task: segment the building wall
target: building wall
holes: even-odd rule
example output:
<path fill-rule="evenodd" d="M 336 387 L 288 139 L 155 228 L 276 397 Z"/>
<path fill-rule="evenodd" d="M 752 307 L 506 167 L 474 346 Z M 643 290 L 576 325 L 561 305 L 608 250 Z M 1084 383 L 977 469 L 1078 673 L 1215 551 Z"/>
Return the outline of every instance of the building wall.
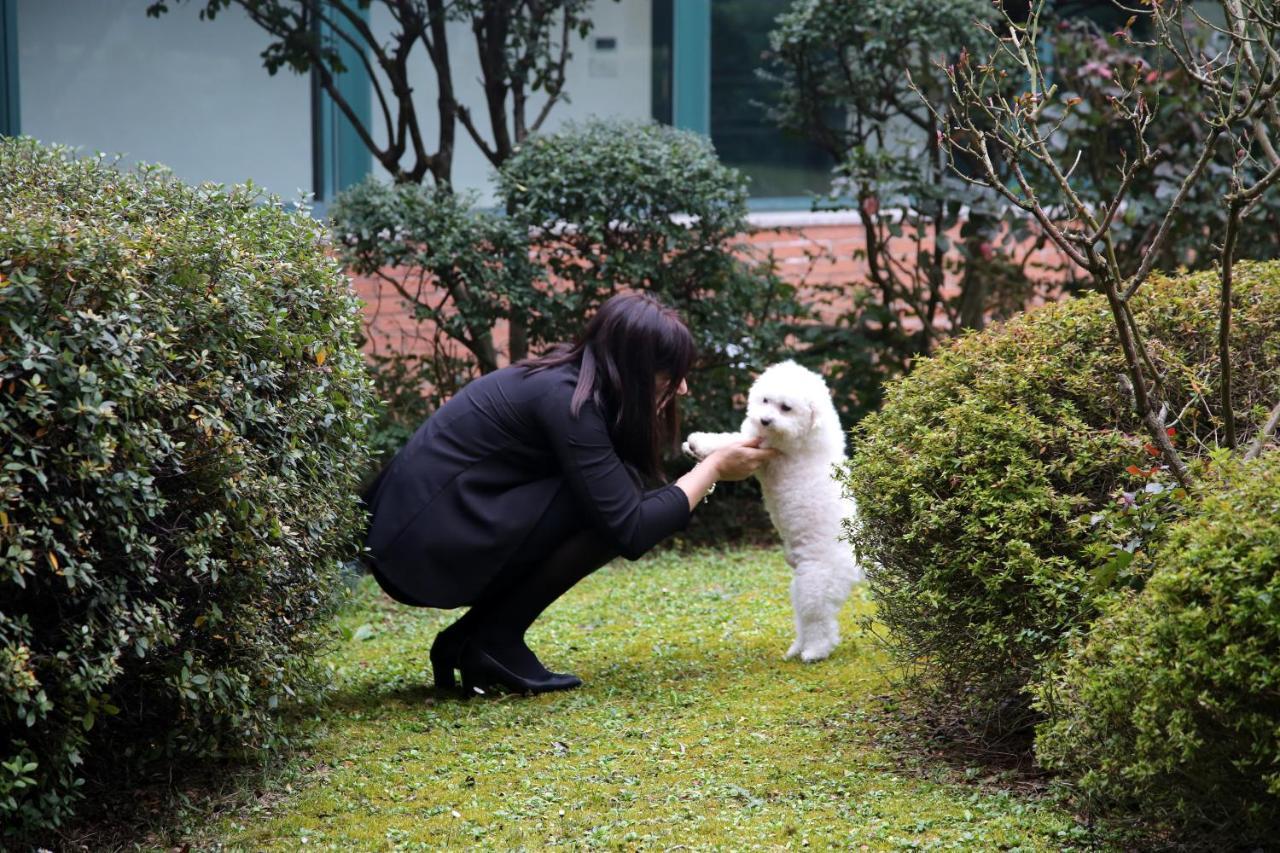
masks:
<path fill-rule="evenodd" d="M 290 200 L 312 189 L 310 78 L 287 72 L 268 77 L 258 56 L 269 41 L 260 29 L 235 9 L 210 22 L 199 21 L 193 4 L 183 4 L 158 20 L 146 17 L 146 2 L 128 0 L 16 0 L 21 132 L 47 143 L 60 143 L 122 156 L 124 163 L 161 162 L 186 181 L 255 182 Z"/>

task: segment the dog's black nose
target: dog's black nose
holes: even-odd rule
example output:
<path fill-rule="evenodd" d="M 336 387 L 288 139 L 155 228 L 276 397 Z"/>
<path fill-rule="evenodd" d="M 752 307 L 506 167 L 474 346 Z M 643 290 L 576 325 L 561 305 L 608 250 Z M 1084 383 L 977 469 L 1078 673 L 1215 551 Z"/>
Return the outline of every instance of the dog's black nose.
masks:
<path fill-rule="evenodd" d="M 760 422 L 761 422 L 762 426 L 769 426 L 773 422 L 773 418 L 761 418 Z"/>

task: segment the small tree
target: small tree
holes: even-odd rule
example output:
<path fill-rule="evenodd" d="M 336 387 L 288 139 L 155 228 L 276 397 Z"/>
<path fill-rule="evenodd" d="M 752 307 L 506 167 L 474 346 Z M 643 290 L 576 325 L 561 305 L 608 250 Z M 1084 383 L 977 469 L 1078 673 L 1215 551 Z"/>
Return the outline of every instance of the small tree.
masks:
<path fill-rule="evenodd" d="M 1280 90 L 1280 26 L 1272 4 L 1253 0 L 1222 0 L 1223 24 L 1210 23 L 1186 0 L 1170 0 L 1148 6 L 1153 39 L 1144 46 L 1158 51 L 1165 64 L 1177 66 L 1204 97 L 1198 127 L 1188 131 L 1202 140 L 1193 162 L 1186 165 L 1175 192 L 1165 201 L 1155 232 L 1136 243 L 1141 262 L 1131 272 L 1122 264 L 1117 248 L 1117 225 L 1139 179 L 1158 169 L 1171 156 L 1167 147 L 1152 147 L 1150 131 L 1167 84 L 1145 79 L 1145 70 L 1129 65 L 1108 69 L 1120 86 L 1109 102 L 1130 133 L 1133 148 L 1116 151 L 1112 181 L 1092 183 L 1078 167 L 1085 145 L 1072 143 L 1082 125 L 1075 117 L 1084 100 L 1053 82 L 1039 61 L 1043 3 L 1034 6 L 1025 22 L 1006 18 L 1004 28 L 981 24 L 992 46 L 979 56 L 965 52 L 945 70 L 956 105 L 950 114 L 933 113 L 945 128 L 944 139 L 953 156 L 971 157 L 981 170 L 971 181 L 999 193 L 1009 204 L 1031 216 L 1056 247 L 1085 272 L 1106 297 L 1125 358 L 1134 407 L 1175 478 L 1189 486 L 1187 467 L 1169 436 L 1173 400 L 1167 399 L 1161 373 L 1155 368 L 1129 304 L 1162 257 L 1182 207 L 1202 180 L 1213 180 L 1224 224 L 1214 232 L 1220 276 L 1219 344 L 1220 396 L 1216 413 L 1222 428 L 1219 443 L 1231 449 L 1238 441 L 1229 340 L 1232 309 L 1232 274 L 1242 223 L 1258 211 L 1265 194 L 1280 178 L 1280 159 L 1271 140 L 1280 127 L 1275 97 Z M 1210 165 L 1224 161 L 1228 164 L 1225 174 L 1212 175 Z M 1015 95 L 1008 91 L 1011 74 L 1023 85 Z M 1211 35 L 1203 44 L 1188 35 L 1197 32 Z M 922 87 L 919 94 L 928 102 L 930 92 Z"/>
<path fill-rule="evenodd" d="M 433 337 L 430 349 L 437 360 L 430 382 L 435 394 L 449 396 L 472 372 L 449 352 L 460 347 L 482 374 L 498 369 L 502 360 L 490 332 L 499 319 L 519 313 L 528 325 L 538 274 L 531 261 L 527 230 L 509 218 L 475 209 L 473 196 L 415 184 L 388 185 L 371 177 L 340 195 L 330 208 L 344 264 L 353 272 L 371 277 L 413 307 L 413 319 L 425 323 Z"/>
<path fill-rule="evenodd" d="M 1127 30 L 1104 31 L 1088 19 L 1055 22 L 1044 29 L 1052 45 L 1051 78 L 1067 100 L 1081 98 L 1070 113 L 1071 132 L 1051 137 L 1050 146 L 1060 160 L 1071 160 L 1083 188 L 1100 197 L 1110 197 L 1118 188 L 1123 175 L 1116 167 L 1116 153 L 1139 150 L 1134 127 L 1124 116 L 1126 86 L 1150 105 L 1153 115 L 1144 131 L 1148 146 L 1164 155 L 1153 168 L 1134 174 L 1123 205 L 1111 222 L 1118 265 L 1125 276 L 1135 273 L 1151 247 L 1158 252 L 1151 268 L 1168 271 L 1184 267 L 1194 270 L 1211 268 L 1219 256 L 1213 244 L 1227 222 L 1216 180 L 1231 173 L 1235 152 L 1221 145 L 1205 169 L 1205 179 L 1192 185 L 1170 223 L 1166 240 L 1158 247 L 1151 243 L 1188 169 L 1198 158 L 1211 127 L 1201 116 L 1214 108 L 1188 74 L 1155 46 L 1131 39 Z M 1268 260 L 1280 257 L 1280 245 L 1273 237 L 1280 229 L 1280 198 L 1267 194 L 1253 214 L 1241 222 L 1240 243 L 1249 246 L 1252 260 Z M 1186 33 L 1188 39 L 1204 44 L 1204 34 Z M 1150 30 L 1140 19 L 1134 29 Z M 1025 211 L 1012 211 L 1026 219 Z"/>
<path fill-rule="evenodd" d="M 399 182 L 422 182 L 429 174 L 436 185 L 450 185 L 457 127 L 459 123 L 495 166 L 500 165 L 523 139 L 542 125 L 556 103 L 565 98 L 564 83 L 574 35 L 585 37 L 593 25 L 585 13 L 590 0 L 153 0 L 146 13 L 157 18 L 178 3 L 201 4 L 200 17 L 211 21 L 229 7 L 237 7 L 273 39 L 262 54 L 264 66 L 271 75 L 284 66 L 298 73 L 316 72 L 324 89 L 376 159 Z M 471 108 L 456 99 L 448 24 L 461 21 L 470 24 L 479 61 L 489 127 L 487 134 L 473 118 Z M 420 48 L 424 51 L 436 76 L 438 136 L 433 147 L 427 140 L 413 98 L 414 88 L 409 69 Z M 338 77 L 353 70 L 343 60 L 341 45 L 347 45 L 358 57 L 375 95 L 375 116 L 368 123 L 355 111 L 338 86 Z M 385 36 L 374 31 L 363 13 L 375 6 L 381 7 L 394 25 Z M 543 92 L 545 99 L 530 119 L 531 93 Z M 381 144 L 375 138 L 380 131 L 386 138 Z"/>
<path fill-rule="evenodd" d="M 1025 248 L 1025 228 L 1002 228 L 987 194 L 974 193 L 952 177 L 953 162 L 940 136 L 950 110 L 948 83 L 938 63 L 959 53 L 972 39 L 972 21 L 993 19 L 991 5 L 981 0 L 889 0 L 824 0 L 794 3 L 777 21 L 764 74 L 779 86 L 768 114 L 779 126 L 809 138 L 829 154 L 837 175 L 833 192 L 837 205 L 852 202 L 865 231 L 858 254 L 866 264 L 866 286 L 872 298 L 859 300 L 851 318 L 889 350 L 907 357 L 928 352 L 948 328 L 981 328 L 988 314 L 1004 315 L 1003 302 L 1018 311 L 1029 297 L 1026 268 L 1034 252 Z M 908 73 L 929 101 L 925 105 L 911 93 Z M 1008 261 L 1021 245 L 1021 260 Z M 961 241 L 951 242 L 958 229 Z"/>

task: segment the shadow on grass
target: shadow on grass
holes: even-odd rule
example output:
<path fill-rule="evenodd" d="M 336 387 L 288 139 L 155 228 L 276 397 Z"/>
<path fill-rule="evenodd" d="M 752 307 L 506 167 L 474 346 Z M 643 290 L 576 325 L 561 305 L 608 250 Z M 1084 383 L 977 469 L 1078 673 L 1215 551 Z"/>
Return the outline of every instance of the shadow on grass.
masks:
<path fill-rule="evenodd" d="M 778 677 L 770 661 L 760 659 L 747 648 L 734 654 L 695 658 L 665 656 L 609 662 L 586 658 L 580 671 L 584 679 L 584 686 L 555 695 L 583 696 L 622 703 L 640 703 L 671 692 L 695 694 L 735 689 L 741 682 Z M 526 695 L 494 688 L 483 695 L 469 696 L 458 689 L 436 687 L 429 679 L 419 683 L 406 682 L 401 674 L 392 675 L 382 680 L 376 670 L 363 673 L 327 698 L 326 707 L 339 713 L 378 717 L 416 707 L 437 707 L 442 705 L 518 699 Z"/>
<path fill-rule="evenodd" d="M 446 703 L 466 703 L 469 699 L 459 689 L 439 688 L 429 681 L 420 684 L 404 683 L 397 679 L 392 683 L 380 683 L 368 680 L 352 684 L 349 688 L 341 689 L 330 695 L 325 704 L 327 709 L 347 714 L 355 713 L 379 715 L 400 710 L 431 706 Z"/>
<path fill-rule="evenodd" d="M 176 763 L 143 777 L 104 779 L 84 792 L 85 799 L 74 820 L 54 836 L 42 840 L 40 846 L 62 851 L 116 851 L 165 848 L 184 848 L 219 816 L 248 809 L 270 809 L 288 796 L 289 786 L 305 776 L 313 777 L 326 771 L 322 765 L 312 766 L 305 746 L 294 753 L 262 762 L 230 760 Z"/>

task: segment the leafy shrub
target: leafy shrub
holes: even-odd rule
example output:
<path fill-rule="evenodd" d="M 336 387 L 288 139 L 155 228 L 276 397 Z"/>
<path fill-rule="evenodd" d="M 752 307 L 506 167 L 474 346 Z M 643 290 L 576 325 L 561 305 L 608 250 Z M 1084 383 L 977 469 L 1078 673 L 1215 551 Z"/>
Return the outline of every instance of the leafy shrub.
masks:
<path fill-rule="evenodd" d="M 387 184 L 370 177 L 339 195 L 329 211 L 340 242 L 341 261 L 353 272 L 373 277 L 412 307 L 414 320 L 430 325 L 434 347 L 452 355 L 430 374 L 430 392 L 447 397 L 476 372 L 489 372 L 501 366 L 501 355 L 492 337 L 496 322 L 514 315 L 536 318 L 540 302 L 537 267 L 530 261 L 527 231 L 506 216 L 476 209 L 474 196 L 416 184 Z"/>
<path fill-rule="evenodd" d="M 500 172 L 499 185 L 514 219 L 529 227 L 535 251 L 556 284 L 542 309 L 550 322 L 535 342 L 545 344 L 574 337 L 587 314 L 620 289 L 646 289 L 683 314 L 697 342 L 700 356 L 690 380 L 691 395 L 684 407 L 686 419 L 701 429 L 735 429 L 742 416 L 733 412 L 732 400 L 747 389 L 750 370 L 761 370 L 783 353 L 788 331 L 805 313 L 792 288 L 767 266 L 744 262 L 739 237 L 748 231 L 746 182 L 738 171 L 722 164 L 705 136 L 648 122 L 592 121 L 528 139 Z"/>
<path fill-rule="evenodd" d="M 407 304 L 417 326 L 404 341 L 373 340 L 370 355 L 378 398 L 384 402 L 370 433 L 375 468 L 394 454 L 427 416 L 475 376 L 501 367 L 502 357 L 494 333 L 496 324 L 515 313 L 536 319 L 538 269 L 530 260 L 527 232 L 507 217 L 476 209 L 474 197 L 412 183 L 386 184 L 371 177 L 338 195 L 329 211 L 337 237 L 341 261 L 351 272 L 371 278 L 385 291 L 387 298 Z"/>
<path fill-rule="evenodd" d="M 851 538 L 868 566 L 870 584 L 895 657 L 908 671 L 908 687 L 949 722 L 981 726 L 986 737 L 1021 729 L 1031 720 L 1024 688 L 1041 667 L 1093 615 L 1098 593 L 1122 578 L 1098 538 L 1115 525 L 1099 523 L 1121 490 L 1140 490 L 1155 472 L 1134 415 L 1108 309 L 1102 297 L 1092 295 L 1042 308 L 999 328 L 956 341 L 890 388 L 883 411 L 864 420 L 855 431 L 855 451 L 842 477 L 861 507 Z M 1153 280 L 1134 302 L 1134 312 L 1166 384 L 1166 398 L 1187 404 L 1175 428 L 1191 455 L 1218 427 L 1204 401 L 1217 394 L 1215 287 L 1212 273 Z M 1258 414 L 1274 392 L 1274 377 L 1280 366 L 1280 264 L 1245 264 L 1233 348 L 1238 357 L 1237 411 Z"/>
<path fill-rule="evenodd" d="M 1085 638 L 1074 643 L 1063 669 L 1037 689 L 1040 705 L 1052 718 L 1037 731 L 1037 752 L 1042 764 L 1071 772 L 1081 790 L 1095 805 L 1139 807 L 1146 818 L 1177 822 L 1183 830 L 1227 831 L 1233 843 L 1269 843 L 1280 831 L 1280 651 L 1280 453 L 1273 451 L 1248 464 L 1218 456 L 1192 513 L 1170 529 L 1167 541 L 1152 552 L 1152 574 L 1142 593 L 1119 593 L 1109 599 Z"/>
<path fill-rule="evenodd" d="M 323 227 L 248 188 L 186 187 L 158 169 L 125 175 L 96 160 L 75 160 L 26 140 L 2 140 L 0 157 L 0 467 L 0 824 L 7 834 L 48 830 L 66 820 L 89 781 L 157 759 L 249 753 L 280 744 L 279 710 L 312 694 L 325 683 L 307 656 L 321 643 L 341 560 L 352 556 L 362 515 L 353 494 L 362 459 L 370 393 L 357 338 L 359 305 L 330 257 Z"/>

